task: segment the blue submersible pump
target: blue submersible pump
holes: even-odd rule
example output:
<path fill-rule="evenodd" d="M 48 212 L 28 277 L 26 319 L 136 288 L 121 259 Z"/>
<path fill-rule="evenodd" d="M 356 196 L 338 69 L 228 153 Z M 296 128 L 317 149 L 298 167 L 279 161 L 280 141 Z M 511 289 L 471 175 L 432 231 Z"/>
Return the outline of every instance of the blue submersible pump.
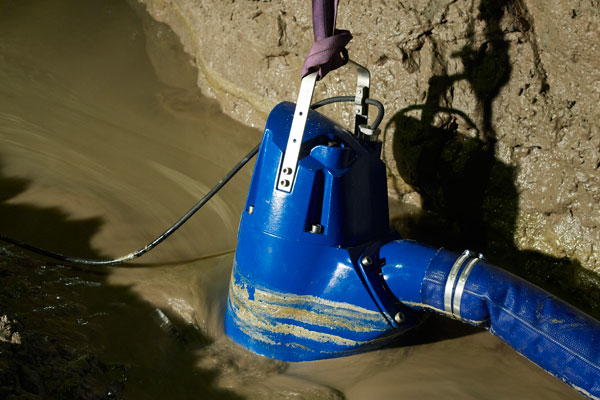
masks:
<path fill-rule="evenodd" d="M 373 125 L 367 125 L 367 105 L 377 103 L 369 99 L 370 75 L 366 69 L 356 64 L 358 72 L 356 96 L 337 99 L 353 101 L 356 113 L 354 132 L 349 131 L 310 108 L 316 80 L 349 60 L 342 50 L 347 41 L 314 68 L 309 67 L 302 80 L 297 104 L 286 102 L 277 105 L 269 115 L 255 167 L 245 208 L 242 214 L 225 318 L 226 333 L 233 341 L 258 354 L 285 361 L 304 361 L 346 356 L 382 347 L 417 325 L 426 311 L 432 311 L 487 329 L 534 363 L 590 398 L 600 398 L 600 323 L 571 306 L 533 285 L 503 270 L 486 263 L 481 255 L 466 251 L 460 254 L 404 240 L 390 230 L 385 166 L 381 159 L 381 142 L 377 140 L 377 126 L 382 117 L 382 109 Z M 329 10 L 334 22 L 329 23 L 326 39 L 347 32 L 334 29 L 337 3 L 314 0 L 313 19 L 317 27 L 315 3 Z"/>

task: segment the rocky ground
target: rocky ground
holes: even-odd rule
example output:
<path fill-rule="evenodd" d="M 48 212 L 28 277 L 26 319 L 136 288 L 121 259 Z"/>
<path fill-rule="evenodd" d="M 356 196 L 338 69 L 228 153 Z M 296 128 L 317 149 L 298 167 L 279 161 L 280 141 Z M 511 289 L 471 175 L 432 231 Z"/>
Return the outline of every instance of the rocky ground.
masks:
<path fill-rule="evenodd" d="M 6 249 L 0 249 L 0 302 L 1 306 L 0 327 L 0 399 L 42 399 L 46 398 L 75 399 L 104 399 L 119 398 L 127 376 L 125 366 L 116 364 L 109 365 L 99 359 L 102 349 L 92 346 L 82 327 L 86 312 L 84 304 L 73 297 L 74 292 L 62 287 L 65 279 L 74 279 L 65 267 L 45 264 Z"/>
<path fill-rule="evenodd" d="M 0 399 L 57 399 L 72 400 L 174 398 L 189 398 L 190 393 L 201 393 L 208 398 L 239 400 L 238 395 L 217 385 L 218 374 L 210 364 L 199 368 L 197 352 L 207 347 L 211 340 L 200 332 L 197 327 L 184 320 L 168 306 L 162 309 L 144 300 L 127 285 L 110 284 L 107 279 L 111 271 L 67 266 L 41 260 L 14 248 L 0 246 Z"/>
<path fill-rule="evenodd" d="M 597 305 L 600 280 L 600 114 L 597 105 L 600 99 L 600 3 L 596 0 L 579 0 L 548 2 L 537 0 L 511 0 L 500 2 L 485 0 L 444 0 L 391 2 L 383 0 L 360 0 L 340 3 L 338 27 L 351 30 L 354 38 L 349 47 L 351 57 L 370 68 L 373 78 L 372 95 L 384 102 L 387 111 L 384 136 L 390 198 L 399 202 L 394 208 L 396 228 L 412 237 L 458 249 L 466 247 L 482 251 L 493 261 L 547 287 L 554 285 L 585 297 L 585 303 Z M 165 0 L 141 0 L 153 17 L 171 26 L 195 60 L 199 85 L 205 94 L 217 98 L 226 113 L 252 126 L 261 128 L 269 111 L 278 101 L 295 99 L 303 60 L 312 42 L 310 2 L 298 0 L 233 1 Z M 352 92 L 352 70 L 330 74 L 317 87 L 317 98 Z M 348 110 L 333 107 L 332 115 L 339 120 L 349 116 Z"/>

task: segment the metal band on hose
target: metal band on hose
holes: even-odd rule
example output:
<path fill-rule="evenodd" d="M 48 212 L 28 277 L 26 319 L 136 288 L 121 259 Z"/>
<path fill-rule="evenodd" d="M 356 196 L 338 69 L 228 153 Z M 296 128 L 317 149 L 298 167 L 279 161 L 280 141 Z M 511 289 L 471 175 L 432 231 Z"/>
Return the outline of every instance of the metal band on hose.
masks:
<path fill-rule="evenodd" d="M 460 308 L 463 294 L 467 280 L 473 268 L 479 261 L 483 259 L 483 255 L 479 254 L 475 256 L 473 252 L 465 250 L 455 261 L 448 275 L 444 292 L 444 310 L 449 314 L 457 318 L 461 318 L 460 313 Z"/>
<path fill-rule="evenodd" d="M 463 265 L 467 259 L 471 257 L 472 253 L 468 250 L 465 250 L 457 259 L 453 265 L 448 276 L 445 288 L 444 297 L 444 307 L 446 312 L 452 313 L 452 297 L 456 280 L 458 276 L 460 270 Z"/>
<path fill-rule="evenodd" d="M 462 297 L 467 280 L 473 268 L 482 258 L 474 258 L 469 261 L 466 266 L 463 270 L 461 274 L 455 289 L 453 303 L 452 308 L 452 312 L 456 317 L 460 318 L 460 309 Z"/>

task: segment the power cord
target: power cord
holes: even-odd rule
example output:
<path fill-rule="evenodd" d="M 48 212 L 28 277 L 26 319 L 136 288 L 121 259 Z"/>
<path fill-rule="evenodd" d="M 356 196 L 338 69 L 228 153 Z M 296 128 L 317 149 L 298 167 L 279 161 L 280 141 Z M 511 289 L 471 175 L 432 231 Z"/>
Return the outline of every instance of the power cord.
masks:
<path fill-rule="evenodd" d="M 373 130 L 377 129 L 383 119 L 384 115 L 384 107 L 382 103 L 374 99 L 369 98 L 365 99 L 365 104 L 375 106 L 378 110 L 377 116 L 373 122 L 368 128 Z M 315 110 L 323 106 L 335 103 L 342 102 L 354 102 L 356 97 L 350 96 L 338 96 L 329 98 L 316 102 L 311 105 L 311 109 Z"/>
<path fill-rule="evenodd" d="M 259 150 L 260 142 L 234 166 L 221 180 L 186 213 L 176 222 L 159 236 L 142 248 L 121 257 L 107 260 L 80 258 L 68 256 L 31 245 L 0 234 L 0 240 L 41 255 L 57 260 L 75 264 L 94 265 L 99 265 L 106 266 L 119 264 L 127 262 L 139 257 L 151 250 L 175 232 L 214 196 Z"/>
<path fill-rule="evenodd" d="M 175 223 L 155 239 L 142 248 L 138 250 L 117 258 L 106 260 L 81 258 L 68 256 L 55 252 L 37 247 L 0 234 L 0 240 L 35 253 L 57 260 L 74 264 L 105 266 L 120 264 L 133 260 L 147 253 L 170 236 L 186 222 L 235 176 L 257 153 L 260 146 L 260 142 L 234 166 L 218 183 Z M 338 96 L 318 101 L 311 105 L 311 109 L 316 109 L 329 104 L 340 102 L 353 102 L 355 97 L 349 96 Z M 378 114 L 373 123 L 369 128 L 372 129 L 377 129 L 383 118 L 384 112 L 384 107 L 379 101 L 372 99 L 365 99 L 366 104 L 375 106 L 378 110 Z"/>

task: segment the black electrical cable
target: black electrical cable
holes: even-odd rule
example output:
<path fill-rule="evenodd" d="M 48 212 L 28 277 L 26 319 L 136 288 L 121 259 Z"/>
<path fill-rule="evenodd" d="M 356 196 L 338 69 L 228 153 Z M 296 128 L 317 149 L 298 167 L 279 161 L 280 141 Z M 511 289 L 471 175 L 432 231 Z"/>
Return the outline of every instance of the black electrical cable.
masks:
<path fill-rule="evenodd" d="M 356 97 L 350 96 L 337 96 L 318 101 L 312 104 L 310 108 L 314 110 L 323 106 L 335 103 L 342 102 L 354 102 Z M 368 128 L 373 130 L 377 129 L 383 119 L 384 115 L 384 107 L 382 103 L 377 100 L 368 98 L 364 100 L 366 104 L 375 106 L 378 110 L 377 116 L 370 127 Z"/>
<path fill-rule="evenodd" d="M 260 146 L 260 142 L 230 170 L 214 187 L 174 224 L 155 239 L 142 248 L 121 257 L 108 260 L 90 259 L 67 256 L 59 253 L 37 247 L 0 234 L 0 240 L 38 254 L 57 260 L 75 264 L 94 265 L 99 265 L 106 266 L 120 264 L 137 258 L 150 251 L 176 231 L 213 197 L 250 159 L 256 155 Z M 311 105 L 312 110 L 330 104 L 340 102 L 353 102 L 355 97 L 349 96 L 338 96 L 318 101 Z M 375 105 L 378 109 L 378 114 L 373 123 L 369 128 L 374 130 L 377 129 L 383 118 L 384 112 L 384 107 L 379 101 L 372 99 L 366 99 L 365 103 L 369 105 Z"/>
<path fill-rule="evenodd" d="M 312 104 L 311 104 L 310 108 L 314 110 L 323 106 L 339 102 L 354 102 L 355 98 L 352 96 L 337 96 L 318 101 Z"/>
<path fill-rule="evenodd" d="M 151 250 L 167 238 L 179 228 L 219 191 L 258 151 L 260 146 L 260 142 L 246 155 L 201 199 L 185 214 L 174 224 L 159 236 L 144 247 L 138 250 L 118 258 L 107 260 L 89 259 L 66 256 L 62 254 L 36 247 L 29 244 L 18 241 L 0 234 L 0 240 L 50 258 L 70 263 L 90 265 L 101 265 L 106 266 L 120 264 L 137 258 Z"/>

